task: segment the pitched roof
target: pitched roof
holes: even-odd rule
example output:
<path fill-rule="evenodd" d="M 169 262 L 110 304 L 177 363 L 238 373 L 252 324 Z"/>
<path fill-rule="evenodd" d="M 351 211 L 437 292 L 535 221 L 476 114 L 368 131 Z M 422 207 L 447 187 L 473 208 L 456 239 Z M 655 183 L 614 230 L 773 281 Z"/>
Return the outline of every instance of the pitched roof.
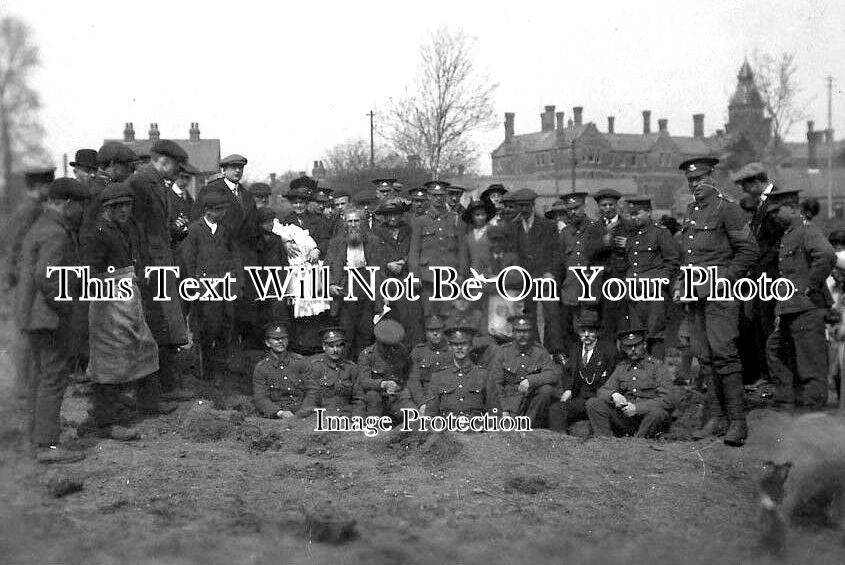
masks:
<path fill-rule="evenodd" d="M 214 173 L 219 171 L 219 162 L 221 157 L 220 148 L 220 139 L 183 140 L 175 139 L 173 141 L 179 145 L 187 152 L 189 157 L 188 162 L 199 170 L 204 174 Z M 124 141 L 121 139 L 104 140 L 104 142 L 115 141 L 125 144 L 137 153 L 149 153 L 154 141 L 148 139 L 129 142 Z"/>
<path fill-rule="evenodd" d="M 818 143 L 816 147 L 816 155 L 818 159 L 827 159 L 831 147 L 835 158 L 845 150 L 845 140 L 838 140 L 830 144 L 824 143 Z M 806 160 L 809 156 L 809 144 L 806 142 L 786 142 L 782 145 L 789 153 L 793 159 L 801 159 Z"/>
<path fill-rule="evenodd" d="M 514 135 L 509 143 L 502 142 L 492 153 L 492 157 L 497 157 L 514 154 L 518 154 L 552 150 L 558 147 L 568 145 L 572 139 L 576 139 L 580 137 L 589 126 L 589 123 L 580 125 L 570 125 L 563 129 L 563 135 L 559 144 L 558 139 L 559 132 L 555 130 L 544 132 L 535 132 L 526 134 Z"/>
<path fill-rule="evenodd" d="M 723 142 L 713 137 L 709 138 L 687 137 L 673 136 L 672 140 L 676 145 L 680 154 L 686 156 L 696 156 L 707 155 L 722 147 Z"/>
<path fill-rule="evenodd" d="M 660 133 L 639 134 L 615 133 L 613 134 L 604 134 L 610 145 L 611 150 L 615 151 L 636 152 L 648 152 L 654 145 L 660 137 Z"/>

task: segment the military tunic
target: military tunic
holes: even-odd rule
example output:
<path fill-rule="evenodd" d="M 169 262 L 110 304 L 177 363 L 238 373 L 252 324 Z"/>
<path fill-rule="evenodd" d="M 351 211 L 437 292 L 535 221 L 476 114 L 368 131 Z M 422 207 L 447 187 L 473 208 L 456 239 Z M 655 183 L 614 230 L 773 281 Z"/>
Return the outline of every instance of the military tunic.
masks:
<path fill-rule="evenodd" d="M 467 265 L 465 238 L 465 226 L 456 213 L 447 211 L 439 212 L 430 208 L 425 214 L 413 219 L 412 234 L 409 252 L 409 269 L 423 281 L 422 298 L 425 316 L 441 312 L 445 306 L 443 302 L 431 302 L 433 274 L 429 266 L 453 267 L 460 278 L 466 275 Z"/>
<path fill-rule="evenodd" d="M 454 356 L 447 344 L 443 342 L 439 347 L 435 348 L 429 343 L 420 344 L 414 347 L 410 354 L 411 358 L 411 367 L 408 382 L 408 386 L 411 396 L 415 403 L 420 404 L 424 403 L 432 375 L 446 367 L 453 362 Z"/>
<path fill-rule="evenodd" d="M 410 366 L 396 366 L 384 358 L 378 351 L 378 342 L 363 349 L 359 356 L 358 363 L 360 388 L 365 396 L 367 415 L 388 415 L 399 417 L 402 408 L 415 408 L 416 406 L 411 398 L 408 382 Z M 395 394 L 389 394 L 381 386 L 381 381 L 394 381 L 399 387 Z"/>
<path fill-rule="evenodd" d="M 823 408 L 827 400 L 827 346 L 825 336 L 825 315 L 832 302 L 825 280 L 835 266 L 835 254 L 831 245 L 816 226 L 810 223 L 797 223 L 785 231 L 780 247 L 779 257 L 780 275 L 790 280 L 798 291 L 787 301 L 777 301 L 775 308 L 778 323 L 767 341 L 767 356 L 770 370 L 778 386 L 776 402 L 786 407 L 790 407 L 797 402 L 813 408 Z"/>
<path fill-rule="evenodd" d="M 503 411 L 518 415 L 528 415 L 536 427 L 542 426 L 548 420 L 548 409 L 560 383 L 561 373 L 559 366 L 554 363 L 546 350 L 535 344 L 529 346 L 526 350 L 522 350 L 513 342 L 502 347 L 498 356 L 494 358 L 490 364 L 490 376 L 496 387 L 496 392 Z M 528 392 L 524 395 L 518 391 L 519 383 L 526 378 L 530 384 Z"/>
<path fill-rule="evenodd" d="M 431 378 L 429 394 L 430 398 L 426 403 L 426 415 L 433 416 L 451 413 L 458 415 L 474 416 L 489 413 L 498 413 L 498 405 L 496 388 L 491 382 L 487 373 L 480 367 L 471 363 L 461 367 L 453 361 L 450 365 L 434 373 Z"/>
<path fill-rule="evenodd" d="M 285 352 L 280 356 L 270 350 L 268 355 L 257 364 L 253 373 L 253 394 L 255 405 L 261 414 L 269 418 L 275 418 L 277 413 L 281 410 L 287 410 L 294 413 L 298 411 L 304 395 L 306 384 L 311 377 L 308 361 L 302 356 L 292 352 Z"/>
<path fill-rule="evenodd" d="M 315 408 L 320 407 L 325 408 L 327 413 L 331 415 L 349 414 L 352 410 L 356 399 L 353 391 L 358 379 L 358 371 L 356 365 L 348 360 L 332 361 L 324 353 L 312 356 L 307 359 L 310 364 L 310 377 L 306 383 L 306 392 L 301 409 L 302 413 L 308 413 Z"/>

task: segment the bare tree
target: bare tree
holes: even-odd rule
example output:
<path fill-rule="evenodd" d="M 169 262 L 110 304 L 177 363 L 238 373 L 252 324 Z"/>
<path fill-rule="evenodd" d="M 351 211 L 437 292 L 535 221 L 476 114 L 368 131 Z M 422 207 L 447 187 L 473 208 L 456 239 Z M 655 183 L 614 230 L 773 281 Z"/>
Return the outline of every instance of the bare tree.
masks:
<path fill-rule="evenodd" d="M 771 118 L 772 128 L 772 140 L 770 150 L 771 158 L 777 165 L 783 158 L 782 143 L 789 133 L 793 125 L 806 117 L 805 109 L 807 105 L 801 105 L 798 100 L 802 90 L 796 79 L 797 67 L 794 53 L 784 52 L 777 56 L 755 51 L 753 55 L 753 65 L 755 73 L 756 85 L 765 106 L 767 115 Z"/>
<path fill-rule="evenodd" d="M 330 174 L 355 174 L 370 170 L 370 149 L 369 142 L 363 139 L 355 139 L 337 145 L 327 151 L 325 155 L 325 162 L 327 170 Z"/>
<path fill-rule="evenodd" d="M 24 157 L 43 153 L 41 142 L 43 132 L 38 121 L 37 112 L 40 106 L 39 97 L 29 83 L 30 74 L 39 64 L 38 48 L 32 43 L 29 28 L 21 21 L 12 17 L 5 17 L 0 22 L 0 167 L 2 171 L 0 193 L 0 202 L 4 207 L 8 205 L 12 183 L 13 165 Z"/>
<path fill-rule="evenodd" d="M 477 72 L 475 66 L 476 40 L 459 31 L 453 31 L 441 26 L 428 41 L 420 47 L 421 62 L 415 82 L 401 99 L 392 101 L 388 109 L 384 134 L 398 152 L 406 156 L 417 155 L 433 178 L 462 167 L 471 168 L 477 157 L 477 149 L 469 137 L 470 132 L 494 126 L 493 96 L 497 86 L 486 73 Z"/>

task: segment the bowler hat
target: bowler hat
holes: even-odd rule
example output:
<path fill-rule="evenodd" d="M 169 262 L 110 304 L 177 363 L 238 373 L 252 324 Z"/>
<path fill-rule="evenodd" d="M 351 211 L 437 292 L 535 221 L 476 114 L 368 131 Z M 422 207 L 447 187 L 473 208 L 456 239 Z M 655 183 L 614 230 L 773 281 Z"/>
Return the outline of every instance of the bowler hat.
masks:
<path fill-rule="evenodd" d="M 96 150 L 92 149 L 81 149 L 76 151 L 74 160 L 69 163 L 71 167 L 85 167 L 93 170 L 97 170 L 97 158 L 98 154 Z"/>

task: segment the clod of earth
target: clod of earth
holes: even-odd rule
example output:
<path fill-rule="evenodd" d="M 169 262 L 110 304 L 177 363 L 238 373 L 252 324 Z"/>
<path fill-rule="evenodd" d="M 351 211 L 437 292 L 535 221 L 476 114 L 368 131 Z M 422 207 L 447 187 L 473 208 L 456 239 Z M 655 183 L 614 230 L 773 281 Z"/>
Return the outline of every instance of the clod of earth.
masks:
<path fill-rule="evenodd" d="M 47 488 L 50 495 L 55 498 L 60 498 L 79 491 L 83 490 L 83 481 L 77 478 L 65 476 L 57 476 L 49 479 L 47 484 Z"/>
<path fill-rule="evenodd" d="M 323 502 L 305 511 L 306 537 L 313 541 L 338 544 L 353 540 L 357 535 L 355 528 L 356 520 L 347 513 L 330 502 Z"/>
<path fill-rule="evenodd" d="M 549 489 L 551 485 L 545 478 L 537 476 L 515 476 L 507 480 L 505 484 L 505 492 L 516 492 L 533 495 Z"/>

